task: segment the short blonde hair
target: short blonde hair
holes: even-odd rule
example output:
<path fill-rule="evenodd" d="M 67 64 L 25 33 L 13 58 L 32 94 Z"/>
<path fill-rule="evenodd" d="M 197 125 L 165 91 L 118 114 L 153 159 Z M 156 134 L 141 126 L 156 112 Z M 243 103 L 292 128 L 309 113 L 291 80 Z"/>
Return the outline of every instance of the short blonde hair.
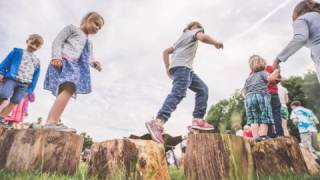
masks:
<path fill-rule="evenodd" d="M 30 34 L 27 40 L 37 40 L 42 44 L 44 43 L 44 39 L 43 41 L 42 35 L 41 37 L 39 34 Z"/>
<path fill-rule="evenodd" d="M 81 25 L 85 24 L 88 20 L 89 19 L 101 19 L 103 23 L 102 25 L 104 25 L 104 18 L 98 13 L 93 11 L 88 13 L 82 18 L 81 23 Z"/>
<path fill-rule="evenodd" d="M 183 32 L 186 32 L 187 30 L 191 30 L 191 28 L 195 25 L 197 25 L 198 28 L 204 29 L 202 25 L 201 26 L 200 22 L 196 21 L 194 21 L 190 22 L 184 29 Z"/>
<path fill-rule="evenodd" d="M 265 70 L 267 64 L 266 62 L 261 56 L 257 55 L 252 55 L 249 59 L 249 64 L 250 68 L 253 72 L 257 72 Z"/>

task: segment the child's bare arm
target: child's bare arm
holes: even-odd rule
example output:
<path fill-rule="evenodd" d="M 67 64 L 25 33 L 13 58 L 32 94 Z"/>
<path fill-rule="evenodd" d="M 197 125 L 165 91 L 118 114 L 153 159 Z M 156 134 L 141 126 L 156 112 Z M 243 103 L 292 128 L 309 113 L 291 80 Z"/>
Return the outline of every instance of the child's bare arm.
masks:
<path fill-rule="evenodd" d="M 170 48 L 166 48 L 163 52 L 163 60 L 166 70 L 167 74 L 169 77 L 170 79 L 171 77 L 171 76 L 169 72 L 170 61 L 169 60 L 170 56 L 169 58 L 170 54 L 172 54 L 174 50 L 174 48 L 172 47 L 168 47 Z"/>
<path fill-rule="evenodd" d="M 202 42 L 208 44 L 214 45 L 217 49 L 223 49 L 224 47 L 223 43 L 218 41 L 206 34 L 202 32 L 198 32 L 196 35 L 196 38 Z"/>

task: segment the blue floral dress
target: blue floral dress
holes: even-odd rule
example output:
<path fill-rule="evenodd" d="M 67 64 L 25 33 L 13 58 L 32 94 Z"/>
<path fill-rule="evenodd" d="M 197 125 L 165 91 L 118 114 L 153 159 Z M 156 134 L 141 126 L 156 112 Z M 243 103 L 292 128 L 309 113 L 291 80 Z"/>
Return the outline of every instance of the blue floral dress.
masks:
<path fill-rule="evenodd" d="M 89 44 L 88 40 L 87 40 L 85 45 L 79 58 L 80 59 L 74 60 L 70 60 L 63 58 L 63 64 L 61 69 L 58 69 L 54 68 L 50 63 L 46 74 L 46 75 L 44 83 L 44 89 L 51 91 L 54 96 L 58 95 L 60 85 L 67 82 L 75 84 L 73 85 L 76 87 L 74 96 L 75 98 L 77 94 L 87 94 L 91 92 L 91 81 L 89 63 L 90 54 L 89 51 Z"/>

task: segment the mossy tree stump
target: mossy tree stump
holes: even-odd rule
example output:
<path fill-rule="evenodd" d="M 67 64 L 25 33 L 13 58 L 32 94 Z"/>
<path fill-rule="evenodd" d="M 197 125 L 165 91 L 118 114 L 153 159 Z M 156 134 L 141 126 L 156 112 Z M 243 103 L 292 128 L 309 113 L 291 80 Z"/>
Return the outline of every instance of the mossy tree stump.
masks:
<path fill-rule="evenodd" d="M 168 172 L 168 169 L 165 157 L 164 147 L 156 142 L 149 140 L 127 139 L 116 139 L 93 144 L 91 151 L 91 155 L 89 163 L 89 172 L 90 176 L 96 176 L 100 179 L 110 179 L 114 178 L 125 179 L 137 179 L 160 180 L 166 180 L 170 179 Z"/>
<path fill-rule="evenodd" d="M 54 131 L 54 130 L 31 129 L 17 130 L 7 130 L 3 128 L 0 128 L 0 167 L 12 171 L 24 171 L 35 170 L 45 172 L 49 172 L 67 174 L 74 174 L 76 171 L 80 161 L 80 156 L 84 139 L 79 135 L 72 133 Z"/>
<path fill-rule="evenodd" d="M 184 160 L 184 169 L 186 177 L 190 180 L 203 180 L 240 179 L 250 179 L 254 174 L 254 169 L 252 159 L 250 152 L 250 144 L 243 139 L 243 138 L 232 135 L 224 134 L 202 133 L 198 134 L 195 134 L 188 137 L 186 153 Z"/>
<path fill-rule="evenodd" d="M 255 163 L 256 172 L 258 176 L 268 176 L 274 174 L 285 174 L 302 175 L 308 173 L 307 167 L 302 155 L 299 145 L 294 138 L 290 137 L 283 138 L 279 138 L 267 140 L 254 144 L 252 151 L 253 158 Z"/>

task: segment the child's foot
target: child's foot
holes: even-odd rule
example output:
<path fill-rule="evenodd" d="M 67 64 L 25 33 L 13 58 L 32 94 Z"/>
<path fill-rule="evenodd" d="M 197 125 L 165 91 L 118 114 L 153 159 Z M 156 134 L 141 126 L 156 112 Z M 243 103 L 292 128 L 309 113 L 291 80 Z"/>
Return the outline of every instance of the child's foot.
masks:
<path fill-rule="evenodd" d="M 214 126 L 208 123 L 206 120 L 202 119 L 194 118 L 192 122 L 192 126 L 190 126 L 194 129 L 201 130 L 211 131 L 209 130 L 214 130 Z"/>
<path fill-rule="evenodd" d="M 58 131 L 67 132 L 75 133 L 77 132 L 76 129 L 72 128 L 69 128 L 61 123 L 57 124 L 46 124 L 44 127 L 44 129 L 50 129 Z"/>
<path fill-rule="evenodd" d="M 164 144 L 163 133 L 163 128 L 156 120 L 152 120 L 150 121 L 145 123 L 145 125 L 153 140 L 161 144 Z"/>
<path fill-rule="evenodd" d="M 269 139 L 269 137 L 265 136 L 260 136 L 256 138 L 255 141 L 258 142 L 259 142 Z"/>

